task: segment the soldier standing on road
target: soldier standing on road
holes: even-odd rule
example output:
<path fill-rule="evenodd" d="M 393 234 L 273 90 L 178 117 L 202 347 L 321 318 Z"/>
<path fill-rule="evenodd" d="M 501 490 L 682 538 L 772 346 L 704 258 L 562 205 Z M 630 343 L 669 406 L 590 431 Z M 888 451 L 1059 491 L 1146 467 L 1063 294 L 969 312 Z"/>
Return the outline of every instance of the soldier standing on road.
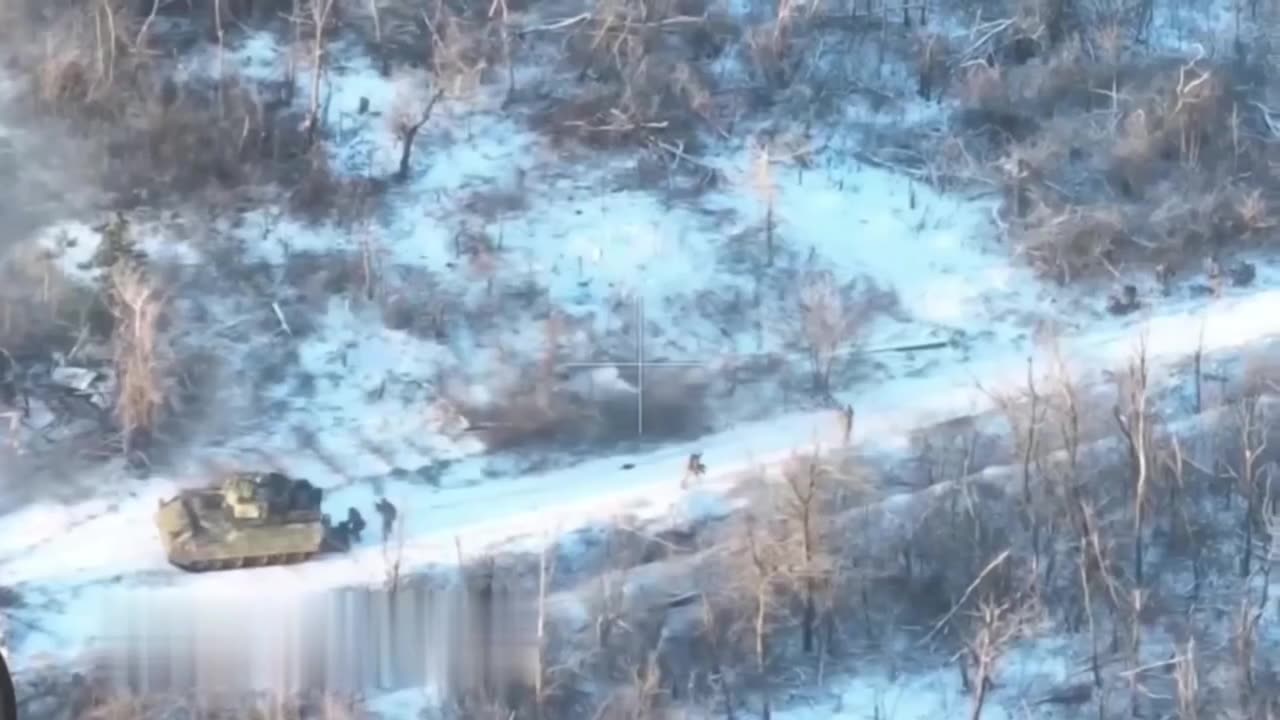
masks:
<path fill-rule="evenodd" d="M 841 411 L 840 425 L 843 439 L 843 444 L 847 447 L 850 443 L 854 424 L 855 414 L 852 404 L 847 404 Z"/>
<path fill-rule="evenodd" d="M 354 541 L 359 542 L 361 534 L 366 525 L 365 520 L 356 508 L 350 507 L 348 513 L 346 523 L 351 537 Z"/>
<path fill-rule="evenodd" d="M 387 498 L 382 498 L 376 503 L 375 508 L 382 518 L 382 532 L 384 542 L 388 541 L 396 519 L 397 511 L 394 505 Z"/>
<path fill-rule="evenodd" d="M 1157 281 L 1162 295 L 1167 296 L 1171 295 L 1171 283 L 1173 276 L 1173 271 L 1166 263 L 1161 263 L 1156 266 L 1155 272 Z"/>
<path fill-rule="evenodd" d="M 1206 270 L 1213 296 L 1220 297 L 1222 293 L 1222 268 L 1216 257 L 1210 256 L 1207 261 L 1206 266 Z"/>
<path fill-rule="evenodd" d="M 682 479 L 681 488 L 687 488 L 689 480 L 691 476 L 695 479 L 701 478 L 706 472 L 706 467 L 701 460 L 701 453 L 691 453 L 688 459 L 685 473 Z"/>

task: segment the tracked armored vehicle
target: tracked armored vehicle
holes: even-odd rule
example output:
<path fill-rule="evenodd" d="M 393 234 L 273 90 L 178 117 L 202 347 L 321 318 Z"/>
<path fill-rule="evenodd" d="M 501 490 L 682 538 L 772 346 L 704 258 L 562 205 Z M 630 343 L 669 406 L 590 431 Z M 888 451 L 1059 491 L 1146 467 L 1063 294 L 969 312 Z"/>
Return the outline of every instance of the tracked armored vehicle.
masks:
<path fill-rule="evenodd" d="M 277 473 L 239 473 L 230 475 L 213 487 L 182 491 L 176 497 L 160 503 L 155 519 L 169 562 L 182 570 L 197 572 L 300 563 L 324 552 L 341 552 L 350 548 L 349 535 L 343 527 L 334 528 L 320 508 L 324 492 L 304 480 L 292 479 Z"/>

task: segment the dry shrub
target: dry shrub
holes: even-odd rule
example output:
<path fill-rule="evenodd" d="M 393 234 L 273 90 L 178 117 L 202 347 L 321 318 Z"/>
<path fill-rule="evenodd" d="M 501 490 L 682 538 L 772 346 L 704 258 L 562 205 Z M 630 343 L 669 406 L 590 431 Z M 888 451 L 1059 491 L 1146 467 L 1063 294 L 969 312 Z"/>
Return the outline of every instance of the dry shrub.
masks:
<path fill-rule="evenodd" d="M 954 51 L 945 35 L 935 32 L 921 32 L 913 36 L 913 47 L 917 80 L 917 94 L 924 99 L 930 100 L 945 89 L 950 71 L 951 56 Z"/>
<path fill-rule="evenodd" d="M 1141 108 L 1123 116 L 1115 133 L 1108 171 L 1109 180 L 1125 195 L 1131 197 L 1141 195 L 1154 176 L 1155 165 L 1159 158 L 1159 136 L 1150 121 L 1148 114 Z"/>
<path fill-rule="evenodd" d="M 290 209 L 302 217 L 317 222 L 332 218 L 336 215 L 343 215 L 342 207 L 350 198 L 346 191 L 351 189 L 350 184 L 336 174 L 330 161 L 326 147 L 321 143 L 313 147 L 307 155 L 306 162 L 302 174 L 289 197 Z"/>
<path fill-rule="evenodd" d="M 1118 242 L 1125 237 L 1125 218 L 1117 208 L 1072 207 L 1058 212 L 1042 206 L 1031 212 L 1025 220 L 1014 220 L 1009 223 L 1009 234 L 1019 251 L 1027 257 L 1038 272 L 1063 284 L 1107 266 L 1107 257 L 1111 255 Z"/>
<path fill-rule="evenodd" d="M 438 342 L 448 341 L 451 325 L 461 308 L 461 300 L 451 292 L 429 271 L 411 267 L 395 267 L 390 269 L 381 294 L 382 319 L 387 328 L 405 332 L 417 337 Z"/>
<path fill-rule="evenodd" d="M 707 119 L 711 104 L 710 80 L 695 66 L 683 63 L 672 66 L 657 62 L 637 62 L 628 77 L 618 84 L 586 92 L 573 98 L 557 99 L 551 107 L 538 115 L 537 125 L 557 141 L 573 140 L 594 148 L 608 148 L 647 143 L 655 138 L 683 143 L 686 151 L 696 147 L 698 122 Z"/>
<path fill-rule="evenodd" d="M 171 409 L 176 396 L 176 358 L 166 333 L 166 298 L 142 269 L 130 263 L 121 263 L 112 268 L 109 276 L 111 303 L 117 319 L 112 339 L 116 369 L 117 395 L 114 411 L 123 436 L 125 452 L 144 451 L 157 427 Z"/>
<path fill-rule="evenodd" d="M 781 337 L 787 345 L 803 354 L 808 362 L 814 393 L 823 394 L 830 392 L 834 375 L 842 365 L 842 361 L 866 334 L 877 317 L 895 314 L 899 309 L 899 300 L 894 290 L 881 288 L 870 278 L 856 278 L 840 283 L 830 272 L 804 272 L 796 281 L 793 304 L 785 309 L 777 321 Z"/>
<path fill-rule="evenodd" d="M 102 8 L 78 5 L 51 11 L 52 18 L 37 28 L 47 40 L 42 47 L 20 49 L 15 68 L 28 79 L 32 111 L 42 118 L 55 117 L 72 133 L 88 140 L 102 157 L 93 159 L 106 189 L 117 191 L 193 192 L 212 187 L 230 189 L 283 178 L 283 174 L 303 156 L 307 143 L 296 114 L 291 114 L 278 83 L 250 84 L 231 73 L 219 79 L 173 79 L 174 66 L 162 57 L 137 51 L 131 44 L 144 19 L 117 8 L 113 22 L 118 38 L 116 45 L 100 41 L 106 31 Z M 148 38 L 161 39 L 154 30 Z"/>
<path fill-rule="evenodd" d="M 428 52 L 429 65 L 433 71 L 438 85 L 457 97 L 478 89 L 502 60 L 501 33 L 495 21 L 487 16 L 488 7 L 476 7 L 472 18 L 452 11 L 445 2 L 435 4 L 436 15 L 432 23 L 433 33 Z"/>
<path fill-rule="evenodd" d="M 0 263 L 0 346 L 16 358 L 47 357 L 48 352 L 55 349 L 66 349 L 74 345 L 76 334 L 87 326 L 98 335 L 104 336 L 110 332 L 110 315 L 102 298 L 98 293 L 67 278 L 47 251 L 32 244 L 27 244 L 9 253 Z"/>
<path fill-rule="evenodd" d="M 746 51 L 757 74 L 766 87 L 776 89 L 784 88 L 794 73 L 795 60 L 790 57 L 786 34 L 771 22 L 747 29 L 745 37 Z"/>
<path fill-rule="evenodd" d="M 1046 133 L 1012 145 L 996 165 L 1001 174 L 1001 179 L 1005 192 L 1005 204 L 1014 218 L 1024 218 L 1039 199 L 1034 196 L 1037 190 L 1045 188 L 1044 181 L 1062 161 L 1067 151 L 1057 134 Z"/>
<path fill-rule="evenodd" d="M 712 79 L 697 62 L 718 48 L 717 36 L 727 31 L 727 24 L 706 16 L 706 8 L 695 0 L 608 0 L 597 5 L 591 17 L 571 34 L 567 44 L 568 60 L 580 70 L 580 80 L 594 80 L 579 94 L 554 99 L 538 117 L 538 125 L 554 138 L 575 140 L 597 147 L 609 147 L 661 138 L 685 141 L 688 150 L 696 140 L 697 125 L 713 120 Z"/>
<path fill-rule="evenodd" d="M 1208 186 L 1206 179 L 1191 185 L 1171 185 L 1165 199 L 1150 212 L 1146 225 L 1152 233 L 1151 241 L 1175 259 L 1199 260 L 1234 241 L 1240 241 L 1269 226 L 1270 221 L 1265 214 L 1265 205 L 1259 205 L 1262 196 L 1251 189 L 1238 186 L 1216 188 Z"/>
<path fill-rule="evenodd" d="M 1045 59 L 1041 70 L 1027 73 L 1024 94 L 1040 103 L 1048 102 L 1059 108 L 1071 107 L 1087 110 L 1098 105 L 1101 98 L 1093 89 L 1108 86 L 1110 78 L 1106 76 L 1106 69 L 1089 61 L 1082 39 L 1076 36 L 1056 47 Z"/>
<path fill-rule="evenodd" d="M 490 222 L 503 217 L 507 217 L 521 213 L 530 208 L 529 197 L 523 188 L 499 188 L 479 188 L 461 201 L 460 208 L 469 214 Z"/>
<path fill-rule="evenodd" d="M 322 310 L 330 298 L 346 294 L 353 297 L 359 295 L 364 289 L 363 267 L 358 253 L 347 251 L 322 252 L 298 251 L 289 254 L 282 269 L 283 279 L 289 286 L 297 289 L 302 299 L 315 309 Z"/>
<path fill-rule="evenodd" d="M 1233 67 L 1197 56 L 1183 61 L 1125 59 L 1123 43 L 1115 34 L 1101 31 L 1090 55 L 1076 39 L 1060 43 L 1042 61 L 992 68 L 979 61 L 967 66 L 958 87 L 963 107 L 953 120 L 960 133 L 948 138 L 936 156 L 974 168 L 984 165 L 1003 189 L 1007 235 L 1038 270 L 1063 282 L 1102 270 L 1121 271 L 1126 263 L 1164 263 L 1173 267 L 1263 235 L 1271 227 L 1266 200 L 1274 183 L 1275 150 L 1263 139 L 1267 133 Z"/>
<path fill-rule="evenodd" d="M 999 66 L 992 66 L 980 61 L 969 63 L 960 70 L 957 92 L 960 100 L 968 107 L 990 111 L 1004 111 L 1009 108 L 1012 100 L 1010 88 L 1004 70 Z"/>

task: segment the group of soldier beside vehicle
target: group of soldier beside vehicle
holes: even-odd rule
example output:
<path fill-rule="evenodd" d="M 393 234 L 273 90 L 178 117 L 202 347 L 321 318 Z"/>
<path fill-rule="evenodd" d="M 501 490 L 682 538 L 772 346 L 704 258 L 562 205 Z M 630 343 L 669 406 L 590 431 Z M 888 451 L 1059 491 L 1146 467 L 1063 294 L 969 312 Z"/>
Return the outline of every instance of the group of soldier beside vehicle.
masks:
<path fill-rule="evenodd" d="M 352 506 L 348 511 L 346 519 L 336 525 L 329 528 L 329 532 L 335 543 L 341 546 L 348 547 L 355 542 L 359 542 L 362 534 L 367 524 L 361 513 Z M 389 540 L 397 515 L 397 509 L 387 498 L 381 498 L 374 506 L 382 521 L 382 535 L 384 543 Z M 326 514 L 324 522 L 329 523 L 329 519 Z"/>

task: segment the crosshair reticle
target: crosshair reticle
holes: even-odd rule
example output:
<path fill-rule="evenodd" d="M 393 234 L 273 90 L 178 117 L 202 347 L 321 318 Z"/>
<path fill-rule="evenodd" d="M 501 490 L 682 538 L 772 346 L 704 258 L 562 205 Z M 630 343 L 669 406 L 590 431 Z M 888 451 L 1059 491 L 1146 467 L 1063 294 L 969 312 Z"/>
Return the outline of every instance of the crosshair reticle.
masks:
<path fill-rule="evenodd" d="M 645 351 L 645 329 L 646 319 L 644 297 L 637 293 L 632 296 L 634 312 L 635 338 L 635 359 L 625 360 L 610 360 L 591 362 L 576 362 L 562 363 L 562 367 L 581 367 L 585 368 L 614 367 L 618 368 L 625 367 L 634 368 L 636 372 L 637 410 L 637 435 L 644 435 L 644 407 L 645 369 L 652 367 L 699 367 L 705 365 L 704 361 L 648 360 Z"/>

